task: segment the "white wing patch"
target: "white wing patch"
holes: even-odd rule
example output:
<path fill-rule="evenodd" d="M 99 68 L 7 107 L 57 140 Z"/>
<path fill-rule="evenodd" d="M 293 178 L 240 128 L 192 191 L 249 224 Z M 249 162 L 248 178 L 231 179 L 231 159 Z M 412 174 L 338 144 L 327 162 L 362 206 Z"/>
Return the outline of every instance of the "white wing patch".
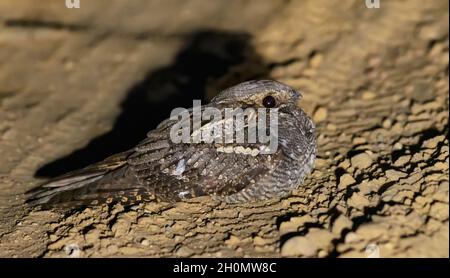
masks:
<path fill-rule="evenodd" d="M 216 148 L 217 152 L 230 153 L 242 154 L 246 155 L 257 156 L 260 152 L 261 151 L 257 148 L 248 148 L 250 147 L 245 148 L 242 146 L 235 146 L 237 147 L 229 146 L 225 147 L 221 146 Z"/>
<path fill-rule="evenodd" d="M 184 172 L 186 167 L 185 160 L 186 159 L 181 159 L 178 163 L 176 169 L 171 173 L 176 176 L 181 176 Z"/>

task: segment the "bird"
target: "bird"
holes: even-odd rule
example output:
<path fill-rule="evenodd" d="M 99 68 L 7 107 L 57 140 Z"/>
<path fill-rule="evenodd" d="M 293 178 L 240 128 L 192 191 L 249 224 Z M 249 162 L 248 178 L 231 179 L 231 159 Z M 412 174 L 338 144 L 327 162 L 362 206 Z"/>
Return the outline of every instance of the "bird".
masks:
<path fill-rule="evenodd" d="M 272 80 L 251 80 L 229 87 L 221 92 L 208 103 L 200 107 L 200 112 L 219 111 L 219 116 L 223 116 L 227 110 L 250 111 L 244 118 L 244 124 L 239 127 L 230 122 L 230 117 L 214 121 L 207 117 L 200 117 L 200 125 L 189 122 L 195 119 L 195 108 L 185 109 L 163 121 L 154 129 L 148 132 L 146 137 L 132 149 L 111 156 L 99 162 L 52 179 L 26 192 L 26 203 L 33 207 L 51 208 L 58 207 L 72 208 L 116 203 L 133 204 L 149 201 L 156 201 L 174 203 L 201 196 L 210 196 L 215 199 L 232 204 L 261 201 L 284 197 L 300 186 L 304 179 L 313 170 L 317 149 L 315 125 L 313 121 L 298 105 L 303 96 L 300 92 L 285 84 Z M 252 117 L 261 119 L 266 125 L 261 132 L 275 141 L 275 148 L 270 149 L 267 142 L 259 142 L 239 141 L 232 136 L 231 140 L 216 140 L 223 132 L 209 133 L 213 127 L 222 127 L 229 123 L 235 128 L 248 136 L 252 133 L 250 127 Z M 276 134 L 270 135 L 271 118 L 261 116 L 258 111 L 276 111 Z M 210 134 L 209 141 L 200 136 L 200 141 L 192 139 L 200 134 Z M 173 139 L 181 134 L 186 135 L 182 141 Z M 185 122 L 186 133 L 179 127 Z"/>

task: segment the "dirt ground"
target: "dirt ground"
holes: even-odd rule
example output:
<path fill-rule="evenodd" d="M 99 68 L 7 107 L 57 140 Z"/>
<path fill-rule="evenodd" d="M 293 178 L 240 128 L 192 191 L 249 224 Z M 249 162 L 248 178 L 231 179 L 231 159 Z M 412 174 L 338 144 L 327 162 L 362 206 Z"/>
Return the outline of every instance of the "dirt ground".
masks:
<path fill-rule="evenodd" d="M 203 257 L 449 257 L 449 146 L 448 142 L 449 76 L 449 1 L 381 1 L 380 9 L 368 9 L 362 0 L 324 1 L 207 1 L 81 0 L 80 9 L 66 9 L 63 0 L 1 0 L 0 9 L 0 257 L 112 257 L 133 256 L 166 257 L 182 256 Z M 207 197 L 174 204 L 149 203 L 131 207 L 103 206 L 77 211 L 31 211 L 23 205 L 23 192 L 35 186 L 42 180 L 86 165 L 133 146 L 177 106 L 191 107 L 193 98 L 209 99 L 221 89 L 246 79 L 273 78 L 299 89 L 305 97 L 300 104 L 314 119 L 318 127 L 318 156 L 315 169 L 302 186 L 287 198 L 237 206 L 216 202 Z"/>

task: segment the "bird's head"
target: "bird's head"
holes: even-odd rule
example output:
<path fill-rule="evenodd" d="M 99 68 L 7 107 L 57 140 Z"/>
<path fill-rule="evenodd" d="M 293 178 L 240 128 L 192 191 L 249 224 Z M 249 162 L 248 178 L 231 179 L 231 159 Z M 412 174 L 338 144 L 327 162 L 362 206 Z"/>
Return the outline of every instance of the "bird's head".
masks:
<path fill-rule="evenodd" d="M 281 109 L 288 106 L 296 106 L 298 101 L 302 98 L 302 95 L 297 91 L 287 85 L 276 81 L 268 80 L 259 80 L 255 81 L 248 81 L 229 88 L 223 91 L 211 100 L 211 103 L 226 107 L 242 107 L 265 108 L 279 108 Z"/>

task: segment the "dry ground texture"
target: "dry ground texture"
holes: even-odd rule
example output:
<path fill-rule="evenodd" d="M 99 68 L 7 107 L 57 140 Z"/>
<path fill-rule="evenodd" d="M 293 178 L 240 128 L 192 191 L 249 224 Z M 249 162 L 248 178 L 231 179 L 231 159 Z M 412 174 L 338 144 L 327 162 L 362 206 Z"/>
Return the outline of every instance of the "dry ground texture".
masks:
<path fill-rule="evenodd" d="M 449 147 L 448 140 L 449 84 L 448 75 L 449 53 L 448 1 L 381 0 L 381 9 L 367 9 L 363 0 L 331 1 L 207 1 L 81 0 L 81 9 L 66 9 L 63 0 L 1 0 L 0 8 L 0 257 L 87 257 L 122 256 L 263 257 L 276 256 L 325 257 L 449 257 Z M 214 202 L 207 197 L 174 204 L 150 203 L 130 207 L 102 206 L 71 212 L 31 211 L 22 205 L 22 193 L 38 184 L 40 180 L 80 167 L 132 146 L 177 106 L 191 106 L 193 98 L 209 98 L 222 88 L 252 78 L 270 78 L 284 82 L 302 91 L 305 99 L 299 104 L 313 117 L 318 126 L 318 157 L 315 169 L 303 185 L 290 196 L 283 199 L 237 206 Z"/>

